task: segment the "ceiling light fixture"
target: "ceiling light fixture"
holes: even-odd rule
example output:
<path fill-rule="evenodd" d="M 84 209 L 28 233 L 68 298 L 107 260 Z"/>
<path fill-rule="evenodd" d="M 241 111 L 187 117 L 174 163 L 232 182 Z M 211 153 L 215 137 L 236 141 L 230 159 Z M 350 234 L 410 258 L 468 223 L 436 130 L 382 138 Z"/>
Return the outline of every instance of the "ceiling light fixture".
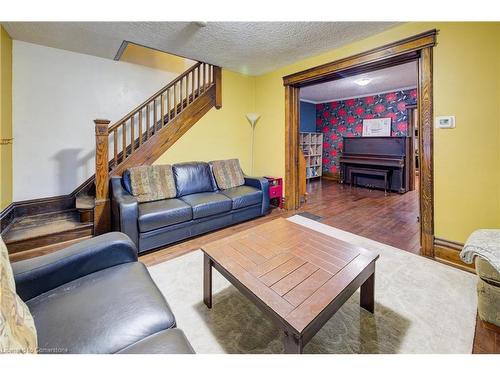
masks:
<path fill-rule="evenodd" d="M 372 80 L 373 79 L 367 78 L 361 78 L 356 80 L 353 82 L 360 86 L 365 86 L 369 84 Z"/>

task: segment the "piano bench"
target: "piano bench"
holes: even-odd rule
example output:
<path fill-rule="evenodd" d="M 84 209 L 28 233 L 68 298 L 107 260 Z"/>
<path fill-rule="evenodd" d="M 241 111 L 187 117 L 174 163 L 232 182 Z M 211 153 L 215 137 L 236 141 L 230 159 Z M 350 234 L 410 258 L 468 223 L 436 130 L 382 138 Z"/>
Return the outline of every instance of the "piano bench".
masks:
<path fill-rule="evenodd" d="M 392 170 L 388 169 L 363 168 L 362 168 L 349 168 L 349 178 L 351 186 L 357 185 L 357 176 L 361 175 L 380 176 L 384 178 L 384 193 L 387 197 L 387 191 L 391 191 L 391 180 Z"/>

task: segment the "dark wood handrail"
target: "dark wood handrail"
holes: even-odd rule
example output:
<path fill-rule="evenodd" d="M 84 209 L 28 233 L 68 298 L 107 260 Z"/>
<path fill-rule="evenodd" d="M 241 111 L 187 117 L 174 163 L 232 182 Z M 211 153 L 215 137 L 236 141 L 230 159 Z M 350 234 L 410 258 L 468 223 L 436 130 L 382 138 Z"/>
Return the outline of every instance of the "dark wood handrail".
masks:
<path fill-rule="evenodd" d="M 154 101 L 158 97 L 164 93 L 197 68 L 201 66 L 204 63 L 198 62 L 191 67 L 186 70 L 180 75 L 147 99 L 126 115 L 116 122 L 109 128 L 109 133 L 116 129 L 124 122 L 130 119 L 134 115 L 148 104 Z"/>
<path fill-rule="evenodd" d="M 152 162 L 151 155 L 159 156 L 158 152 L 163 152 L 213 106 L 219 109 L 222 105 L 222 77 L 221 68 L 210 64 L 199 62 L 189 68 L 111 126 L 109 120 L 95 120 L 96 140 L 96 156 L 94 226 L 94 234 L 105 233 L 110 227 L 109 178 L 110 172 L 115 173 L 131 165 L 140 165 L 145 161 Z M 111 144 L 112 159 L 109 158 Z M 170 125 L 172 122 L 178 126 Z"/>

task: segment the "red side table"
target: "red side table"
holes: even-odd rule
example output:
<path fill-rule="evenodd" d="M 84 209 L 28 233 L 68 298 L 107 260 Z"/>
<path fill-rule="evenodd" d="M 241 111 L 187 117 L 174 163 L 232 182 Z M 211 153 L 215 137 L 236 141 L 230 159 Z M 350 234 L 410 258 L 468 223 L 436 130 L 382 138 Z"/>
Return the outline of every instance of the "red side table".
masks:
<path fill-rule="evenodd" d="M 283 207 L 283 185 L 282 178 L 272 177 L 266 177 L 268 176 L 264 177 L 269 181 L 269 197 L 271 202 L 276 201 L 277 201 L 277 204 L 272 204 L 282 209 Z"/>

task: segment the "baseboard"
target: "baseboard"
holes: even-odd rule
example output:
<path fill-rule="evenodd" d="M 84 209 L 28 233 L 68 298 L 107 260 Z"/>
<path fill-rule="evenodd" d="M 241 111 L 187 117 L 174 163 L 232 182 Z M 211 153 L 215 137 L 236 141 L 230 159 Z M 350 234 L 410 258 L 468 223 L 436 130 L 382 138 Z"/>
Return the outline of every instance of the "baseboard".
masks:
<path fill-rule="evenodd" d="M 323 178 L 334 181 L 339 182 L 340 182 L 340 173 L 338 172 L 333 173 L 331 172 L 322 172 L 322 178 Z"/>
<path fill-rule="evenodd" d="M 460 243 L 439 238 L 434 238 L 434 259 L 438 261 L 455 267 L 469 272 L 475 273 L 475 268 L 474 264 L 466 264 L 461 260 L 459 254 L 465 244 Z"/>

